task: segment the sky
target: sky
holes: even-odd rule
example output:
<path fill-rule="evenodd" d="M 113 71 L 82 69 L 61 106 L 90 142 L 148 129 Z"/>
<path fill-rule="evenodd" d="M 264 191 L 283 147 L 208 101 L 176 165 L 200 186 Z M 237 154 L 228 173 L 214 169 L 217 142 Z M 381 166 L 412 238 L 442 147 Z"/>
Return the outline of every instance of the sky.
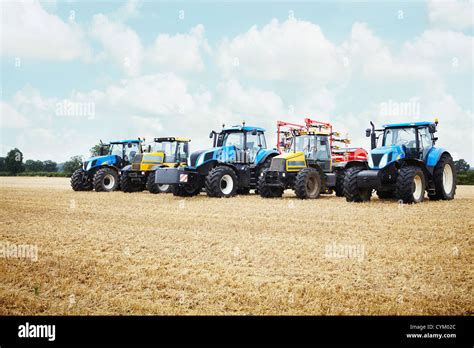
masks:
<path fill-rule="evenodd" d="M 141 137 L 149 140 L 165 136 L 190 137 L 192 151 L 211 147 L 209 132 L 225 125 L 245 124 L 266 127 L 268 144 L 276 144 L 276 120 L 300 122 L 306 117 L 332 123 L 337 130 L 351 139 L 353 146 L 371 147 L 365 132 L 371 120 L 377 125 L 389 123 L 440 119 L 437 146 L 446 148 L 456 159 L 463 158 L 474 166 L 473 126 L 474 2 L 457 0 L 429 1 L 291 1 L 95 1 L 3 1 L 1 5 L 1 46 L 0 157 L 16 146 L 24 153 L 25 159 L 64 161 L 75 155 L 88 156 L 88 150 L 100 140 L 106 141 Z"/>

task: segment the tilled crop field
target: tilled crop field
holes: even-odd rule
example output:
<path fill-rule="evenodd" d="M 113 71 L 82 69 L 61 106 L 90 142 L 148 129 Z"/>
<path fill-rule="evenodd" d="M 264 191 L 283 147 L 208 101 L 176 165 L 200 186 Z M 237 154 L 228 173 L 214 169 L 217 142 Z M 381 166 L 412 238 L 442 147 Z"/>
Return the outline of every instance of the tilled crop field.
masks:
<path fill-rule="evenodd" d="M 401 205 L 396 201 L 373 199 L 370 203 L 352 204 L 332 195 L 309 201 L 300 201 L 288 190 L 282 199 L 264 199 L 254 195 L 223 199 L 209 198 L 205 195 L 183 199 L 167 194 L 73 192 L 66 178 L 1 177 L 0 184 L 0 315 L 174 314 L 353 315 L 430 315 L 434 314 L 469 315 L 474 313 L 473 276 L 474 186 L 459 186 L 454 201 L 425 202 L 417 205 Z"/>

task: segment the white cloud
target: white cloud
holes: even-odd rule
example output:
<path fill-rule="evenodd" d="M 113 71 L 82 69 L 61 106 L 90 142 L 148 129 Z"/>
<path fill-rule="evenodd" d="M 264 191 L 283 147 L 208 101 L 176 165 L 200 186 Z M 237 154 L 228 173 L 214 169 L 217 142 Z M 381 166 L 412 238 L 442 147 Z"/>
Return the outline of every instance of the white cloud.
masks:
<path fill-rule="evenodd" d="M 139 16 L 139 11 L 143 3 L 143 0 L 128 0 L 125 4 L 120 7 L 114 12 L 110 16 L 115 20 L 120 22 L 124 22 L 130 18 L 134 18 Z"/>
<path fill-rule="evenodd" d="M 19 128 L 23 128 L 27 127 L 29 123 L 26 117 L 22 114 L 16 110 L 10 105 L 6 102 L 0 101 L 0 127 L 3 131 L 4 129 Z"/>
<path fill-rule="evenodd" d="M 204 36 L 204 25 L 198 25 L 190 29 L 189 34 L 177 34 L 173 36 L 166 34 L 159 34 L 150 48 L 148 52 L 148 61 L 168 71 L 201 71 L 205 68 L 202 58 L 202 54 L 211 50 Z"/>
<path fill-rule="evenodd" d="M 123 69 L 128 76 L 134 76 L 139 75 L 143 58 L 144 50 L 141 43 L 140 37 L 129 27 L 119 22 L 112 21 L 106 15 L 98 14 L 93 17 L 93 21 L 90 30 L 90 35 L 101 43 L 104 50 L 101 54 L 102 58 L 107 58 Z"/>
<path fill-rule="evenodd" d="M 474 26 L 473 25 L 473 5 L 472 1 L 464 0 L 430 0 L 428 3 L 428 15 L 431 24 L 438 27 L 450 29 L 460 30 Z"/>
<path fill-rule="evenodd" d="M 266 80 L 281 81 L 294 81 L 298 82 L 311 80 L 316 84 L 323 84 L 336 81 L 343 75 L 343 63 L 342 58 L 336 46 L 326 39 L 319 26 L 310 22 L 291 19 L 281 23 L 274 19 L 260 30 L 255 26 L 251 27 L 246 33 L 237 36 L 230 40 L 226 39 L 219 45 L 217 55 L 217 63 L 226 76 L 241 74 L 247 77 Z"/>
<path fill-rule="evenodd" d="M 23 2 L 15 1 L 6 1 L 1 3 L 2 9 L 2 36 L 3 40 L 2 45 L 2 55 L 13 56 L 23 58 L 30 58 L 50 60 L 60 60 L 64 61 L 79 58 L 86 60 L 90 59 L 90 49 L 86 43 L 82 30 L 73 22 L 67 23 L 63 21 L 57 16 L 46 12 L 38 1 L 27 1 Z"/>

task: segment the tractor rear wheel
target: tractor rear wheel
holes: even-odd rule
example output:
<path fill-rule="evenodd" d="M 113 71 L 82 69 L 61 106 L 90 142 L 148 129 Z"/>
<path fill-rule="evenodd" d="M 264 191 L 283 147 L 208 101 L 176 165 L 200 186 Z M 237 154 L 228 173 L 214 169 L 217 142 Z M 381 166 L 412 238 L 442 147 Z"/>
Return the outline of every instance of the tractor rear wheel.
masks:
<path fill-rule="evenodd" d="M 132 192 L 139 192 L 143 191 L 144 187 L 143 183 L 139 182 L 133 182 L 130 176 L 128 175 L 128 171 L 123 171 L 120 177 L 120 183 L 122 191 L 125 192 L 131 193 Z"/>
<path fill-rule="evenodd" d="M 429 195 L 430 200 L 451 200 L 454 198 L 456 189 L 456 173 L 454 163 L 452 158 L 449 154 L 445 153 L 441 157 L 438 163 L 434 169 L 433 175 L 433 179 L 435 188 L 435 194 Z"/>
<path fill-rule="evenodd" d="M 94 189 L 98 192 L 109 192 L 117 190 L 119 186 L 119 177 L 117 171 L 111 168 L 102 168 L 97 171 L 94 176 L 93 183 Z"/>
<path fill-rule="evenodd" d="M 321 190 L 321 177 L 317 169 L 311 168 L 303 168 L 297 175 L 295 179 L 294 190 L 297 197 L 301 199 L 314 199 L 319 197 Z"/>
<path fill-rule="evenodd" d="M 284 189 L 280 187 L 270 186 L 266 185 L 265 178 L 266 174 L 267 176 L 268 169 L 265 169 L 262 173 L 262 174 L 259 178 L 257 187 L 259 193 L 261 197 L 266 198 L 278 198 L 282 196 Z"/>
<path fill-rule="evenodd" d="M 212 169 L 206 177 L 205 182 L 206 189 L 208 196 L 213 197 L 224 197 L 226 198 L 234 196 L 237 194 L 238 184 L 238 179 L 235 171 L 231 168 L 224 166 L 219 166 Z"/>
<path fill-rule="evenodd" d="M 93 189 L 92 184 L 91 182 L 83 180 L 85 179 L 84 177 L 86 173 L 81 169 L 77 169 L 72 175 L 70 180 L 72 189 L 75 191 L 89 191 Z"/>
<path fill-rule="evenodd" d="M 172 192 L 174 196 L 185 197 L 190 197 L 198 195 L 201 191 L 201 187 L 199 185 L 187 184 L 178 184 L 176 185 L 170 185 L 171 189 L 171 193 Z"/>
<path fill-rule="evenodd" d="M 359 189 L 357 182 L 357 177 L 358 173 L 365 169 L 361 167 L 351 167 L 345 171 L 343 191 L 347 202 L 362 202 L 369 201 L 371 197 L 372 193 L 372 189 Z"/>
<path fill-rule="evenodd" d="M 396 185 L 395 196 L 404 203 L 418 203 L 424 201 L 424 195 L 426 186 L 425 181 L 425 177 L 422 169 L 416 166 L 405 166 L 400 169 L 397 179 Z"/>
<path fill-rule="evenodd" d="M 340 170 L 336 172 L 336 180 L 335 193 L 337 197 L 343 197 L 344 195 L 343 188 L 344 183 L 344 179 L 345 171 L 344 170 Z"/>

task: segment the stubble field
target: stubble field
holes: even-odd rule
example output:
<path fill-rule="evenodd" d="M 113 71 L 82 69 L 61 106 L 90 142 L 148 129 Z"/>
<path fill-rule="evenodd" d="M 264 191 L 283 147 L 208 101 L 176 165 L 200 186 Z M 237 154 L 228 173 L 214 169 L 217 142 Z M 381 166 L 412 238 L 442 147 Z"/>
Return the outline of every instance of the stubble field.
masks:
<path fill-rule="evenodd" d="M 426 202 L 416 205 L 400 205 L 395 201 L 382 201 L 375 198 L 368 204 L 352 204 L 334 196 L 322 196 L 319 200 L 298 201 L 289 190 L 282 199 L 266 200 L 254 195 L 223 199 L 209 198 L 205 195 L 183 199 L 167 194 L 73 192 L 66 178 L 0 178 L 0 315 L 176 314 L 351 315 L 420 315 L 451 314 L 468 315 L 474 313 L 473 274 L 474 187 L 460 186 L 454 201 Z M 37 259 L 17 254 L 24 244 L 37 249 Z"/>

